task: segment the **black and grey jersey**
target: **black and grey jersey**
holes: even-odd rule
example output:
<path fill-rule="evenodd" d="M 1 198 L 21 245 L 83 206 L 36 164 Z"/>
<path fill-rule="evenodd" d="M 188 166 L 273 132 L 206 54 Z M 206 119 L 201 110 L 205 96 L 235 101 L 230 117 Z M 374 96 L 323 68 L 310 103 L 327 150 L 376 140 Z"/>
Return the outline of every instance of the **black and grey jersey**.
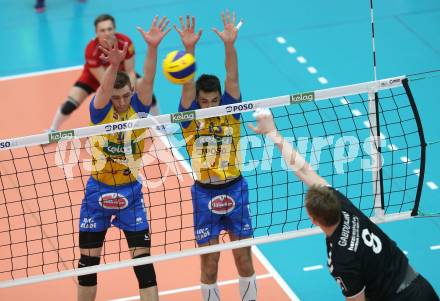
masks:
<path fill-rule="evenodd" d="M 392 240 L 376 225 L 347 199 L 345 196 L 336 190 L 334 191 L 341 201 L 342 210 L 340 223 L 334 233 L 326 239 L 328 256 L 328 265 L 330 272 L 342 289 L 343 295 L 347 297 L 353 297 L 364 291 L 367 298 L 373 300 L 385 300 L 394 294 L 403 280 L 408 264 L 408 259 Z"/>

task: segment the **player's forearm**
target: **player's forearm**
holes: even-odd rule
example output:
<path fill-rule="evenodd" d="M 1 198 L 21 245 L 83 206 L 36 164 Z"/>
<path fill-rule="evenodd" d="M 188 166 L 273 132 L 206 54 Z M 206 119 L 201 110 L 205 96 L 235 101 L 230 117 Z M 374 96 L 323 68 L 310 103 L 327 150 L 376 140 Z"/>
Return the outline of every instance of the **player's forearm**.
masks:
<path fill-rule="evenodd" d="M 238 63 L 237 52 L 233 44 L 225 44 L 225 63 L 227 80 L 234 82 L 238 82 Z"/>
<path fill-rule="evenodd" d="M 191 105 L 196 96 L 196 91 L 194 79 L 191 80 L 191 81 L 182 85 L 182 93 L 181 104 L 183 108 L 188 109 Z M 189 46 L 185 46 L 185 50 L 187 53 L 191 53 L 194 57 L 195 55 L 195 45 L 191 45 Z"/>
<path fill-rule="evenodd" d="M 111 93 L 112 89 L 113 89 L 114 83 L 116 79 L 119 67 L 120 66 L 111 64 L 105 71 L 102 77 L 101 82 L 101 89 L 104 91 Z"/>
<path fill-rule="evenodd" d="M 144 63 L 143 70 L 144 74 L 143 79 L 145 84 L 149 85 L 153 85 L 154 80 L 156 72 L 157 62 L 157 47 L 148 46 L 147 54 Z"/>
<path fill-rule="evenodd" d="M 182 95 L 181 104 L 183 108 L 187 109 L 190 107 L 196 96 L 196 90 L 194 80 L 191 80 L 191 81 L 183 85 L 182 86 Z"/>
<path fill-rule="evenodd" d="M 314 185 L 328 185 L 327 182 L 316 173 L 302 155 L 298 153 L 291 143 L 287 142 L 281 135 L 278 131 L 275 130 L 266 135 L 271 139 L 280 151 L 285 162 L 289 169 L 293 171 L 299 179 L 309 186 Z"/>
<path fill-rule="evenodd" d="M 101 66 L 102 67 L 92 68 L 89 69 L 92 74 L 99 83 L 102 84 L 103 77 L 105 72 L 105 68 Z"/>
<path fill-rule="evenodd" d="M 195 53 L 195 45 L 190 45 L 192 46 L 185 46 L 185 52 L 188 53 L 192 54 L 194 57 Z"/>
<path fill-rule="evenodd" d="M 137 79 L 136 76 L 136 72 L 133 70 L 129 72 L 127 72 L 130 79 L 130 81 L 132 85 L 133 88 L 134 86 L 135 88 Z"/>
<path fill-rule="evenodd" d="M 296 150 L 292 145 L 292 144 L 286 141 L 279 132 L 275 130 L 267 134 L 267 137 L 272 140 L 277 147 L 280 151 L 284 160 L 289 168 L 296 172 L 309 167 L 309 164 L 305 160 Z"/>
<path fill-rule="evenodd" d="M 105 107 L 108 103 L 112 94 L 112 91 L 119 67 L 119 65 L 110 65 L 105 71 L 102 80 L 101 84 L 97 91 L 95 98 L 94 105 L 96 109 L 101 109 Z"/>

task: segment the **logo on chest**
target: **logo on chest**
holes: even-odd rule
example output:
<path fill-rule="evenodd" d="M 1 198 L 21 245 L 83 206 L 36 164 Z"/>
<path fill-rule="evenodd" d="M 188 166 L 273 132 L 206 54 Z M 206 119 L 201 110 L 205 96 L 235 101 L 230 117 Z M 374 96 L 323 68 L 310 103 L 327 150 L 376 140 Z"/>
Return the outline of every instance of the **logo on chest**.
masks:
<path fill-rule="evenodd" d="M 235 202 L 233 198 L 227 195 L 219 195 L 210 200 L 208 206 L 211 211 L 216 214 L 226 214 L 232 211 L 235 207 Z"/>

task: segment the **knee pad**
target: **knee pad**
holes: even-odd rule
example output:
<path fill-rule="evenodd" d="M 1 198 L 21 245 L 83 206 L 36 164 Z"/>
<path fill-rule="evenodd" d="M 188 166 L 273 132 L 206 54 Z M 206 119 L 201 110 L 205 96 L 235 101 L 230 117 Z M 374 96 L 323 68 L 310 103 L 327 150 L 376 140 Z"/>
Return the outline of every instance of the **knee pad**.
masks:
<path fill-rule="evenodd" d="M 147 265 L 134 266 L 133 268 L 137 278 L 139 285 L 139 289 L 142 289 L 152 287 L 157 285 L 156 276 L 153 264 L 145 264 Z M 151 254 L 144 253 L 133 258 L 135 259 L 149 256 Z"/>
<path fill-rule="evenodd" d="M 94 257 L 81 254 L 81 256 L 78 263 L 78 268 L 80 268 L 92 266 L 99 265 L 100 261 L 100 257 Z M 96 272 L 91 274 L 83 275 L 82 276 L 78 276 L 78 284 L 82 286 L 96 286 L 97 284 L 97 276 Z"/>
<path fill-rule="evenodd" d="M 80 231 L 79 234 L 79 247 L 83 249 L 99 248 L 103 246 L 104 241 L 107 230 L 103 230 L 105 231 L 95 232 L 90 232 Z"/>
<path fill-rule="evenodd" d="M 145 247 L 146 248 L 150 248 L 151 246 L 151 240 L 148 228 L 144 230 L 138 231 L 130 231 L 124 230 L 124 233 L 126 237 L 129 248 L 141 248 Z"/>
<path fill-rule="evenodd" d="M 70 115 L 78 106 L 79 105 L 77 101 L 71 97 L 69 97 L 67 101 L 62 105 L 61 109 L 61 113 L 64 115 Z"/>

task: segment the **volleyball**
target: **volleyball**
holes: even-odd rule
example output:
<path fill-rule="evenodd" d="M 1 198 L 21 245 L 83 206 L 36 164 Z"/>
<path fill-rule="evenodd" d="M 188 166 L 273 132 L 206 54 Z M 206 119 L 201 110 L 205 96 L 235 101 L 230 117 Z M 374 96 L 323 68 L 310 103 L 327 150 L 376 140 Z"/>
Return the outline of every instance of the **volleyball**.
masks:
<path fill-rule="evenodd" d="M 175 84 L 184 84 L 190 81 L 194 77 L 196 68 L 195 58 L 191 53 L 187 53 L 184 51 L 176 51 L 178 50 L 168 53 L 163 62 L 163 72 L 166 78 L 171 82 Z"/>

